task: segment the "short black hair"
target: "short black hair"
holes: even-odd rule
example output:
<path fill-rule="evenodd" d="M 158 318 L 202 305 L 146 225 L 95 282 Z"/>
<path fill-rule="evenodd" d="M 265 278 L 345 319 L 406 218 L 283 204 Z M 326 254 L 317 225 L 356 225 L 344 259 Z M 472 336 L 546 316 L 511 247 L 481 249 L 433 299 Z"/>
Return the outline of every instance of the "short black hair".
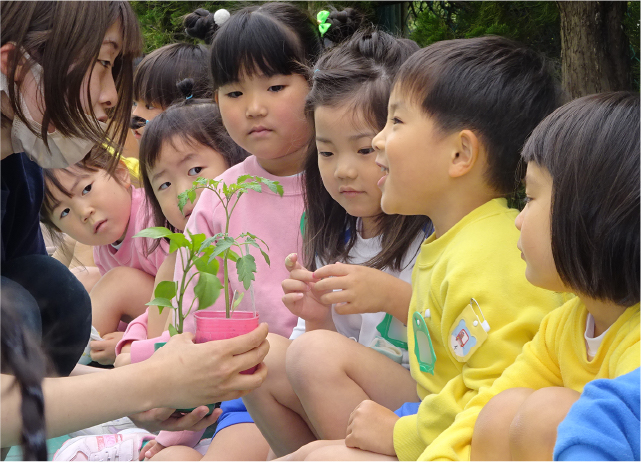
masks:
<path fill-rule="evenodd" d="M 544 58 L 534 51 L 509 39 L 495 36 L 477 38 L 450 40 L 435 43 L 415 53 L 404 63 L 397 76 L 396 85 L 400 91 L 415 101 L 428 116 L 433 117 L 440 130 L 445 133 L 467 128 L 477 133 L 488 152 L 486 182 L 503 196 L 514 192 L 526 172 L 520 165 L 520 152 L 524 142 L 539 122 L 560 104 L 560 88 Z"/>
<path fill-rule="evenodd" d="M 226 84 L 238 81 L 243 73 L 249 76 L 259 72 L 269 77 L 278 74 L 288 75 L 297 74 L 309 78 L 310 70 L 322 49 L 319 31 L 317 25 L 307 14 L 295 6 L 287 3 L 275 2 L 254 6 L 246 7 L 234 13 L 215 33 L 211 48 L 211 68 L 214 90 Z"/>
<path fill-rule="evenodd" d="M 184 99 L 176 84 L 188 77 L 194 81 L 192 97 L 197 98 L 213 99 L 213 92 L 211 86 L 208 64 L 209 60 L 209 51 L 205 46 L 186 43 L 171 43 L 155 50 L 143 58 L 137 66 L 134 74 L 133 91 L 134 99 L 148 104 L 160 105 L 160 109 L 165 109 L 175 102 Z"/>
<path fill-rule="evenodd" d="M 561 280 L 575 291 L 595 299 L 613 302 L 622 306 L 630 306 L 640 301 L 640 160 L 640 101 L 638 92 L 615 92 L 586 96 L 564 105 L 549 116 L 536 128 L 523 149 L 523 159 L 546 169 L 552 177 L 551 238 L 554 261 Z"/>

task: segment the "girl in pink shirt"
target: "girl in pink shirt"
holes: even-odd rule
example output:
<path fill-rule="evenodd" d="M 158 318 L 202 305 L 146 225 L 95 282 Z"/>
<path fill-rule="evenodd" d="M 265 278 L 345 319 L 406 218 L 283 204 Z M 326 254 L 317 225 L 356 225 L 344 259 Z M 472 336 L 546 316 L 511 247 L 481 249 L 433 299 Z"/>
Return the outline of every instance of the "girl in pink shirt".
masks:
<path fill-rule="evenodd" d="M 103 364 L 113 363 L 116 342 L 123 335 L 116 331 L 120 321 L 130 321 L 144 312 L 145 304 L 151 296 L 156 274 L 167 254 L 165 245 L 157 247 L 153 252 L 146 253 L 144 240 L 132 239 L 136 233 L 149 226 L 149 216 L 143 191 L 132 186 L 128 170 L 121 161 L 112 172 L 113 156 L 103 147 L 95 146 L 83 160 L 67 168 L 45 170 L 45 196 L 41 210 L 41 220 L 51 231 L 65 233 L 82 244 L 93 246 L 94 260 L 102 276 L 90 292 L 92 307 L 92 325 L 108 342 L 100 359 Z"/>

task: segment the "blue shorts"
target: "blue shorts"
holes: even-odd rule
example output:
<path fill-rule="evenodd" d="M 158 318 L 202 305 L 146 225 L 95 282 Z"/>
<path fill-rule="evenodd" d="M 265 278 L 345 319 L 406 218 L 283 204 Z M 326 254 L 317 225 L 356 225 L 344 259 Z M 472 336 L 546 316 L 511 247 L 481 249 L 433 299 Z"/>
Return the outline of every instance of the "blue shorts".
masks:
<path fill-rule="evenodd" d="M 234 400 L 222 402 L 220 407 L 223 412 L 217 421 L 217 424 L 215 432 L 212 438 L 215 437 L 218 432 L 223 429 L 236 424 L 245 423 L 254 423 L 254 422 L 247 410 L 241 398 L 239 398 Z"/>
<path fill-rule="evenodd" d="M 421 403 L 419 402 L 409 402 L 404 404 L 403 405 L 402 407 L 393 412 L 397 415 L 397 416 L 402 417 L 410 415 L 414 415 L 418 413 L 418 409 Z"/>

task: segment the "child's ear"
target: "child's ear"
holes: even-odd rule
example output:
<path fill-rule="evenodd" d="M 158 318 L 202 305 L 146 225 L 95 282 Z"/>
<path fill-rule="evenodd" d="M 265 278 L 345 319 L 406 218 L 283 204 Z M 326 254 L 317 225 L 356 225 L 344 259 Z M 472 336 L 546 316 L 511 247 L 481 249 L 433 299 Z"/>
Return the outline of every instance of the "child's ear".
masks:
<path fill-rule="evenodd" d="M 130 175 L 129 170 L 122 160 L 120 160 L 117 165 L 116 170 L 114 174 L 116 177 L 125 188 L 129 189 L 131 185 L 131 179 Z"/>
<path fill-rule="evenodd" d="M 456 147 L 456 151 L 452 157 L 449 169 L 449 173 L 452 178 L 460 177 L 471 171 L 478 159 L 481 146 L 481 142 L 475 133 L 470 130 L 462 130 L 455 139 Z"/>

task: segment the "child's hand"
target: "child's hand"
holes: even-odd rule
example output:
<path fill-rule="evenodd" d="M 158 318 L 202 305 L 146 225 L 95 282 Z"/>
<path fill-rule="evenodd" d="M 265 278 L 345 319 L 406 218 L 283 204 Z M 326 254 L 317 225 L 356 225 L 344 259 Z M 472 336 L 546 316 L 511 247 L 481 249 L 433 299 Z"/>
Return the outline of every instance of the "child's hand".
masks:
<path fill-rule="evenodd" d="M 124 332 L 114 332 L 104 335 L 102 341 L 97 340 L 91 341 L 89 345 L 91 349 L 90 355 L 92 360 L 103 365 L 109 365 L 113 364 L 116 358 L 115 348 L 118 342 L 123 336 Z"/>
<path fill-rule="evenodd" d="M 178 412 L 174 409 L 164 408 L 156 408 L 136 414 L 128 416 L 134 423 L 138 427 L 143 428 L 151 432 L 163 430 L 170 431 L 181 431 L 185 430 L 192 431 L 197 431 L 202 430 L 215 423 L 222 413 L 219 408 L 215 409 L 212 414 L 208 415 L 209 409 L 207 406 L 198 406 L 192 412 L 185 414 Z"/>
<path fill-rule="evenodd" d="M 315 289 L 315 284 L 317 280 L 314 278 L 313 273 L 304 268 L 298 261 L 297 254 L 294 253 L 287 256 L 285 260 L 285 266 L 290 273 L 290 277 L 282 282 L 282 287 L 285 293 L 282 299 L 286 307 L 295 315 L 303 319 L 308 323 L 324 323 L 331 315 L 330 309 L 332 305 L 320 303 L 320 297 L 324 294 Z"/>
<path fill-rule="evenodd" d="M 319 300 L 322 304 L 335 304 L 334 309 L 339 314 L 388 312 L 395 316 L 394 307 L 398 306 L 400 314 L 404 312 L 406 318 L 411 296 L 411 285 L 406 282 L 380 270 L 364 266 L 340 263 L 334 263 L 318 269 L 312 274 L 316 281 L 315 290 L 324 293 Z"/>
<path fill-rule="evenodd" d="M 347 435 L 345 441 L 346 446 L 396 457 L 393 441 L 393 434 L 394 426 L 399 417 L 392 411 L 370 400 L 365 400 L 358 405 L 351 414 L 348 422 Z"/>
<path fill-rule="evenodd" d="M 166 447 L 155 440 L 151 440 L 144 446 L 140 452 L 139 456 L 139 460 L 142 461 L 146 459 L 150 459 L 163 449 Z"/>

